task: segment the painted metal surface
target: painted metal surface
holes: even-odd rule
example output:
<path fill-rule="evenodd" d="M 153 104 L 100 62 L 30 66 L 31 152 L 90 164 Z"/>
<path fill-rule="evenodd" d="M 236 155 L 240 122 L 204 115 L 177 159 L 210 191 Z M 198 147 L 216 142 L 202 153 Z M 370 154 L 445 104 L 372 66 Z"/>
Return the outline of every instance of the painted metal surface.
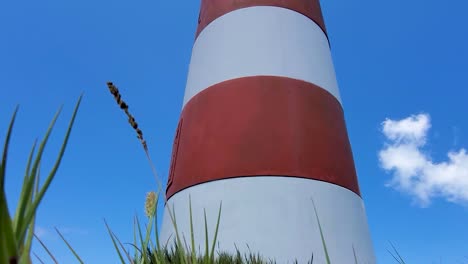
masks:
<path fill-rule="evenodd" d="M 198 27 L 196 33 L 196 37 L 212 22 L 218 18 L 228 13 L 239 9 L 256 6 L 274 6 L 292 10 L 301 14 L 307 17 L 316 23 L 325 33 L 326 31 L 319 0 L 306 0 L 308 1 L 300 0 L 202 0 L 198 23 Z"/>
<path fill-rule="evenodd" d="M 375 260 L 364 207 L 360 193 L 328 40 L 318 0 L 202 0 L 197 36 L 193 47 L 182 111 L 174 142 L 160 241 L 165 244 L 174 231 L 167 209 L 175 206 L 178 226 L 185 238 L 189 238 L 189 196 L 191 196 L 194 217 L 195 239 L 204 251 L 204 234 L 203 209 L 207 209 L 209 234 L 213 235 L 219 202 L 224 203 L 217 250 L 234 252 L 236 247 L 248 254 L 248 248 L 280 263 L 286 263 L 295 259 L 304 264 L 314 253 L 314 263 L 325 263 L 321 239 L 312 204 L 311 197 L 315 200 L 332 263 L 352 263 L 354 259 L 353 246 L 360 263 L 374 264 Z"/>
<path fill-rule="evenodd" d="M 196 248 L 204 252 L 204 210 L 206 208 L 210 243 L 213 238 L 220 201 L 223 200 L 219 233 L 219 249 L 231 252 L 235 252 L 235 245 L 243 252 L 249 252 L 248 245 L 253 252 L 258 252 L 265 256 L 276 259 L 278 263 L 291 263 L 296 257 L 300 263 L 306 263 L 314 253 L 314 263 L 326 263 L 311 198 L 314 199 L 332 263 L 354 263 L 353 246 L 359 263 L 375 263 L 364 206 L 361 198 L 353 192 L 339 186 L 318 181 L 285 177 L 250 177 L 216 181 L 194 186 L 176 194 L 168 201 L 164 215 L 161 237 L 162 244 L 166 242 L 173 233 L 173 228 L 167 209 L 174 205 L 179 232 L 188 240 L 190 239 L 189 194 L 191 197 Z"/>
<path fill-rule="evenodd" d="M 220 82 L 235 78 L 260 75 L 282 76 L 306 81 L 324 88 L 340 100 L 338 86 L 327 37 L 319 27 L 309 19 L 297 13 L 287 9 L 275 7 L 260 6 L 237 10 L 217 19 L 206 28 L 196 41 L 193 48 L 184 100 L 184 105 L 194 96 L 204 89 Z"/>
<path fill-rule="evenodd" d="M 323 89 L 310 83 L 288 78 L 272 76 L 257 76 L 234 79 L 217 84 L 196 95 L 185 107 L 181 115 L 183 123 L 177 133 L 177 156 L 173 157 L 172 175 L 166 196 L 170 198 L 173 194 L 190 186 L 210 181 L 241 176 L 278 175 L 300 177 L 325 181 L 345 187 L 359 195 L 359 189 L 350 144 L 348 139 L 342 107 L 335 97 Z"/>

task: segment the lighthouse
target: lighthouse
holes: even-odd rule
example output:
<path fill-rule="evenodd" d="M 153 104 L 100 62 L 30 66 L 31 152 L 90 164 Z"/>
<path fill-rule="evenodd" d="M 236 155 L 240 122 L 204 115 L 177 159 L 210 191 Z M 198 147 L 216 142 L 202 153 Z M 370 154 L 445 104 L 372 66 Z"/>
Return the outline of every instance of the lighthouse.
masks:
<path fill-rule="evenodd" d="M 202 0 L 180 118 L 175 137 L 166 194 L 166 201 L 159 240 L 164 243 L 175 237 L 173 224 L 168 210 L 174 211 L 180 236 L 190 242 L 190 199 L 197 252 L 205 249 L 205 210 L 211 244 L 221 201 L 222 209 L 216 252 L 258 253 L 266 259 L 273 259 L 280 263 L 307 263 L 313 255 L 314 263 L 325 263 L 326 258 L 321 237 L 322 231 L 331 263 L 354 263 L 354 255 L 360 263 L 376 263 L 365 209 L 358 182 L 344 116 L 344 112 L 331 55 L 330 45 L 320 6 L 319 0 Z"/>

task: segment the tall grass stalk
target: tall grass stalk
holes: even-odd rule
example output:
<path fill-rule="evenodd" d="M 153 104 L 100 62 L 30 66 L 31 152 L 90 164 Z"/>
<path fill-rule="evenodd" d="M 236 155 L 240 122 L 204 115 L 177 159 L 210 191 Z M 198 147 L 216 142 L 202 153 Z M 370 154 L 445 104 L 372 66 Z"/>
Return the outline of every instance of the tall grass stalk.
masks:
<path fill-rule="evenodd" d="M 140 142 L 143 148 L 152 171 L 158 186 L 157 191 L 158 195 L 162 190 L 162 183 L 158 175 L 154 164 L 152 161 L 147 144 L 142 131 L 139 127 L 138 124 L 133 116 L 129 111 L 129 107 L 127 103 L 123 100 L 119 90 L 113 83 L 109 81 L 107 85 L 110 92 L 113 96 L 116 102 L 119 106 L 124 112 L 128 118 L 128 122 L 135 131 Z"/>

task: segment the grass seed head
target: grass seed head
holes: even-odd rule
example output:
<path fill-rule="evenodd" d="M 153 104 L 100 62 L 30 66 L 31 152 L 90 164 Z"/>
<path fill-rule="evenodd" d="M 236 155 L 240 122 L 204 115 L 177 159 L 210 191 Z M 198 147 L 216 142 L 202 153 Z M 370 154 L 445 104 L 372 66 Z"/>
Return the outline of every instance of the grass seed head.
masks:
<path fill-rule="evenodd" d="M 145 204 L 145 213 L 147 217 L 149 217 L 153 216 L 156 208 L 156 193 L 153 191 L 147 193 Z"/>
<path fill-rule="evenodd" d="M 142 133 L 141 129 L 138 128 L 138 124 L 135 119 L 130 113 L 128 110 L 128 104 L 124 102 L 120 93 L 117 87 L 111 82 L 107 82 L 107 85 L 109 89 L 115 100 L 119 106 L 124 111 L 128 118 L 128 121 L 131 126 L 135 131 L 137 134 L 137 136 L 146 152 L 147 150 L 147 145 L 146 141 L 143 137 L 143 133 Z"/>

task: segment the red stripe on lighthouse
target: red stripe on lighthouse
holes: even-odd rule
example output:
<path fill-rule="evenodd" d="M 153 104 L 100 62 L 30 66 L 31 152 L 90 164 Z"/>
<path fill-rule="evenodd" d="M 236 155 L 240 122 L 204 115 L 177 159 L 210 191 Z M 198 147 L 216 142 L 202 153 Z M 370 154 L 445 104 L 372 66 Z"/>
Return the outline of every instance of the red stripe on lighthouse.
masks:
<path fill-rule="evenodd" d="M 255 76 L 235 79 L 219 83 L 208 88 L 194 96 L 185 106 L 181 115 L 181 124 L 175 141 L 173 161 L 167 191 L 167 199 L 177 192 L 191 186 L 206 182 L 230 178 L 265 175 L 298 177 L 319 180 L 339 185 L 360 195 L 352 154 L 348 137 L 342 108 L 337 98 L 325 90 L 313 84 L 299 80 L 284 77 L 266 76 Z"/>
<path fill-rule="evenodd" d="M 300 13 L 309 18 L 319 25 L 322 30 L 326 33 L 326 30 L 321 10 L 319 0 L 309 0 L 307 1 L 301 0 L 228 0 L 202 0 L 201 5 L 197 31 L 196 32 L 196 38 L 206 26 L 219 17 L 232 11 L 243 8 L 258 6 L 274 6 L 289 9 Z"/>

